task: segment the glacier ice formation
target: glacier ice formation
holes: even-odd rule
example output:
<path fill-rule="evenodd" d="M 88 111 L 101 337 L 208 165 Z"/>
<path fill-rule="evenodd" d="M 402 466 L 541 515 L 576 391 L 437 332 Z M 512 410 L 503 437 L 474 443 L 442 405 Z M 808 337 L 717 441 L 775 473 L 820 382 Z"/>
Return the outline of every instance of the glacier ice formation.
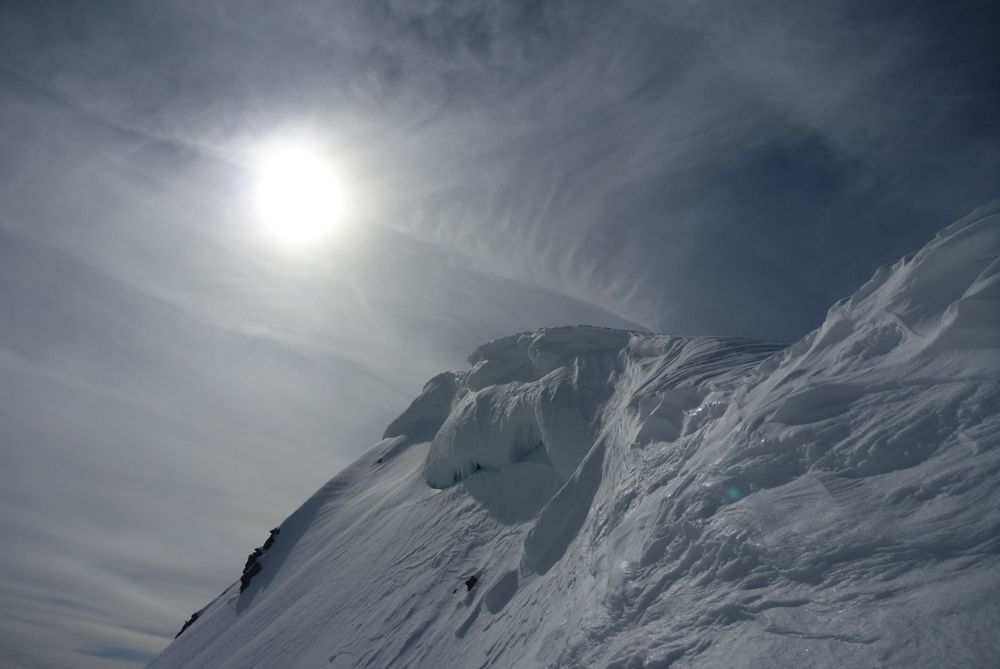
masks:
<path fill-rule="evenodd" d="M 1000 206 L 993 204 L 951 225 L 917 253 L 879 271 L 850 298 L 834 304 L 822 326 L 792 346 L 737 339 L 653 335 L 582 326 L 539 330 L 488 342 L 470 357 L 471 369 L 436 376 L 369 452 L 330 481 L 289 517 L 246 593 L 230 586 L 151 666 L 168 667 L 840 667 L 994 667 L 1000 654 L 1000 249 Z M 458 587 L 471 573 L 478 579 L 475 589 Z"/>

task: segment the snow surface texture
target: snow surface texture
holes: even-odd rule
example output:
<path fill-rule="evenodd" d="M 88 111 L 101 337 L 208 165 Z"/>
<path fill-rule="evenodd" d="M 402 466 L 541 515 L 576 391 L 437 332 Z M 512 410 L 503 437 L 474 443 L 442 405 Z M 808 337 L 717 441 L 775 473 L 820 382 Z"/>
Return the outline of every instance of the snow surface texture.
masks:
<path fill-rule="evenodd" d="M 289 517 L 246 593 L 230 586 L 151 667 L 273 667 L 996 667 L 1000 650 L 1000 206 L 991 206 L 951 225 L 920 252 L 880 271 L 851 298 L 834 305 L 822 327 L 790 347 L 744 340 L 658 336 L 580 326 L 542 330 L 489 342 L 473 353 L 471 370 L 438 375 L 368 454 L 338 475 Z M 470 591 L 462 584 L 471 574 L 479 579 Z"/>

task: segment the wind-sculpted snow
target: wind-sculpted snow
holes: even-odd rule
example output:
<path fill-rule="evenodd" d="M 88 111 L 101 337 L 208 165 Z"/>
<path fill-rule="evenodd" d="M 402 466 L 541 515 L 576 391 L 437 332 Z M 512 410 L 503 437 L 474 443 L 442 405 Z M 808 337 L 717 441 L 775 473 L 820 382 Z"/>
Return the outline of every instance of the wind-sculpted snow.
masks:
<path fill-rule="evenodd" d="M 457 375 L 453 372 L 445 372 L 434 377 L 425 386 L 421 394 L 412 403 L 408 410 L 391 423 L 384 433 L 382 438 L 389 438 L 405 434 L 413 441 L 424 441 L 432 439 L 451 412 L 457 391 Z"/>
<path fill-rule="evenodd" d="M 879 272 L 852 297 L 833 306 L 821 328 L 791 346 L 732 339 L 671 337 L 580 326 L 542 330 L 491 341 L 474 352 L 469 370 L 437 376 L 367 455 L 333 479 L 288 520 L 246 593 L 230 587 L 152 666 L 157 667 L 946 667 L 995 667 L 1000 650 L 1000 342 L 1000 208 L 992 206 L 949 226 L 923 250 Z"/>
<path fill-rule="evenodd" d="M 613 389 L 608 382 L 617 364 L 617 356 L 631 335 L 621 331 L 581 326 L 576 328 L 557 328 L 500 339 L 484 345 L 471 356 L 472 370 L 459 379 L 458 401 L 433 440 L 426 465 L 426 477 L 429 485 L 440 488 L 455 484 L 480 471 L 494 472 L 521 462 L 532 462 L 549 466 L 562 484 L 572 475 L 592 445 L 599 412 Z"/>

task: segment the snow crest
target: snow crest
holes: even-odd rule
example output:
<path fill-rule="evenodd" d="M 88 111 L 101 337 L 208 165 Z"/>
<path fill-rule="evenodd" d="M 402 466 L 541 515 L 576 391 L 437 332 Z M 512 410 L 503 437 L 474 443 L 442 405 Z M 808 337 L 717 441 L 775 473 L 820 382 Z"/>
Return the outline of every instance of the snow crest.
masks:
<path fill-rule="evenodd" d="M 822 327 L 791 346 L 736 339 L 671 337 L 582 326 L 540 330 L 488 342 L 471 355 L 471 369 L 437 376 L 386 432 L 387 439 L 321 490 L 282 526 L 281 540 L 246 594 L 230 587 L 152 667 L 742 667 L 779 666 L 993 667 L 1000 651 L 1000 515 L 995 494 L 1000 484 L 1000 206 L 992 204 L 947 227 L 921 251 L 879 271 L 855 295 L 832 306 Z"/>
<path fill-rule="evenodd" d="M 481 346 L 470 358 L 472 370 L 460 378 L 457 404 L 434 438 L 428 457 L 425 473 L 429 485 L 440 488 L 455 484 L 480 471 L 495 471 L 525 462 L 546 465 L 561 482 L 565 482 L 581 462 L 593 442 L 593 431 L 598 422 L 598 414 L 611 391 L 607 381 L 613 372 L 617 355 L 628 342 L 629 332 L 582 326 L 574 328 L 557 328 L 500 339 Z"/>

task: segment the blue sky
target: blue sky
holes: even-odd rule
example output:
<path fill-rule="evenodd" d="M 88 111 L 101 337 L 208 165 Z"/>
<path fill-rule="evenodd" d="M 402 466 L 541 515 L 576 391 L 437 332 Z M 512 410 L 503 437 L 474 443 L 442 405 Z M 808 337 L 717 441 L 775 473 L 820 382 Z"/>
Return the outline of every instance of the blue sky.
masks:
<path fill-rule="evenodd" d="M 162 647 L 187 617 L 236 577 L 247 552 L 318 486 L 364 450 L 433 373 L 457 366 L 480 341 L 539 326 L 586 322 L 667 332 L 793 340 L 817 325 L 831 302 L 850 293 L 878 267 L 924 244 L 940 227 L 1000 194 L 1000 22 L 991 3 L 750 2 L 301 2 L 5 3 L 0 22 L 0 450 L 0 559 L 0 663 L 18 666 L 132 666 Z M 252 232 L 248 148 L 284 133 L 311 137 L 348 172 L 359 208 L 352 237 L 294 258 L 261 244 Z"/>

